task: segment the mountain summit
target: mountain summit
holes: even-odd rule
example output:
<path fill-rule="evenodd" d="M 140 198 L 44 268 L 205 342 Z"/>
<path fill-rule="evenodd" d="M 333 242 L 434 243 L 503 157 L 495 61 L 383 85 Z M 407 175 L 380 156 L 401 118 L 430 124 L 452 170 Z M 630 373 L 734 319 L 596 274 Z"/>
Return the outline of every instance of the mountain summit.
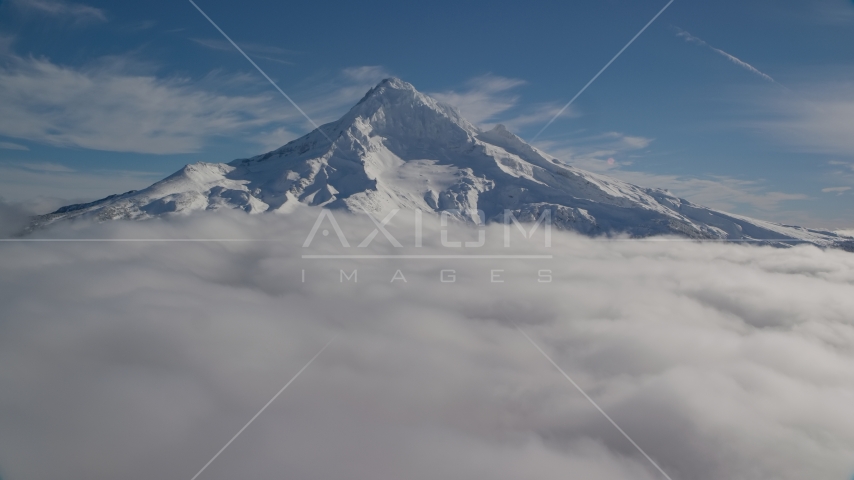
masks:
<path fill-rule="evenodd" d="M 464 119 L 455 109 L 417 91 L 411 84 L 392 77 L 377 84 L 342 118 L 266 154 L 227 163 L 194 163 L 145 189 L 112 196 L 90 203 L 66 206 L 37 220 L 41 226 L 65 218 L 86 217 L 100 220 L 149 218 L 160 215 L 225 208 L 241 209 L 250 213 L 288 212 L 300 204 L 353 211 L 379 213 L 395 208 L 435 212 L 455 210 L 474 219 L 482 211 L 486 221 L 502 221 L 506 208 L 521 220 L 535 220 L 547 209 L 556 227 L 591 235 L 625 234 L 636 237 L 669 234 L 701 239 L 804 240 L 827 246 L 845 240 L 833 233 L 759 221 L 698 206 L 659 189 L 644 188 L 569 166 L 528 144 L 501 125 L 485 132 Z"/>

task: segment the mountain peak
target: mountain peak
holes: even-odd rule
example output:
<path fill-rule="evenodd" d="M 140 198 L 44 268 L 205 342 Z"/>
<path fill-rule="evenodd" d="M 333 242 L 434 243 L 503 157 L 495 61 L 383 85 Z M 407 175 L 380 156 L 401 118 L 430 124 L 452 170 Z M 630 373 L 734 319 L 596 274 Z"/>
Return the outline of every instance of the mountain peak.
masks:
<path fill-rule="evenodd" d="M 356 105 L 357 106 L 372 98 L 393 97 L 397 98 L 408 97 L 414 97 L 421 94 L 417 91 L 413 85 L 396 77 L 389 77 L 380 81 L 377 85 L 370 89 Z"/>
<path fill-rule="evenodd" d="M 534 222 L 548 214 L 555 227 L 590 235 L 626 235 L 638 237 L 666 234 L 697 238 L 763 239 L 776 244 L 781 238 L 827 245 L 840 245 L 840 235 L 753 220 L 698 206 L 660 190 L 643 188 L 616 179 L 569 167 L 524 141 L 502 125 L 483 132 L 463 118 L 456 109 L 422 93 L 403 80 L 393 77 L 382 80 L 342 117 L 274 151 L 249 159 L 236 160 L 228 164 L 197 163 L 147 188 L 85 204 L 70 206 L 40 218 L 37 223 L 44 225 L 63 218 L 86 217 L 98 219 L 141 219 L 193 210 L 240 209 L 250 213 L 273 212 L 287 213 L 301 205 L 380 213 L 395 209 L 450 212 L 470 220 L 504 222 L 509 212 L 521 222 Z"/>
<path fill-rule="evenodd" d="M 389 77 L 382 80 L 376 87 L 384 86 L 395 89 L 404 90 L 416 91 L 413 85 L 400 79 L 396 77 Z"/>
<path fill-rule="evenodd" d="M 431 137 L 441 142 L 457 143 L 461 140 L 469 140 L 480 133 L 479 129 L 463 118 L 455 108 L 418 91 L 413 85 L 395 77 L 389 77 L 381 81 L 366 94 L 337 124 L 337 130 L 343 131 L 357 124 L 370 125 L 373 133 L 385 136 L 410 139 Z"/>

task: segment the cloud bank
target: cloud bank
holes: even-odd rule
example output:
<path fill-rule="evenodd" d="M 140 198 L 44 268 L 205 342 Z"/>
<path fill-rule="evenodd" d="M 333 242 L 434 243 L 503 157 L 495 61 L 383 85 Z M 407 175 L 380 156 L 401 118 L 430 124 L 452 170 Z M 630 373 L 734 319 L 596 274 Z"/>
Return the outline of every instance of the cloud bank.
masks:
<path fill-rule="evenodd" d="M 542 478 L 657 479 L 662 477 L 511 325 L 514 320 L 675 479 L 849 478 L 854 470 L 854 376 L 854 255 L 804 246 L 786 249 L 678 242 L 603 242 L 554 232 L 551 260 L 306 260 L 301 245 L 315 218 L 309 214 L 258 217 L 221 212 L 142 223 L 72 224 L 40 235 L 93 238 L 225 238 L 273 241 L 202 243 L 0 243 L 0 467 L 4 479 L 39 478 L 96 479 L 191 478 L 330 338 L 339 337 L 292 386 L 203 473 L 206 479 L 274 477 L 376 479 L 409 478 Z M 530 243 L 514 238 L 512 248 L 484 247 L 477 254 L 543 253 L 540 233 Z M 375 228 L 363 218 L 348 219 L 335 214 L 353 245 Z M 412 245 L 411 225 L 400 214 L 388 228 L 403 245 Z M 318 236 L 310 252 L 341 253 L 335 234 Z M 422 253 L 443 254 L 436 231 L 427 226 Z M 381 234 L 377 236 L 369 252 L 395 253 Z M 455 271 L 456 283 L 440 283 L 442 269 Z M 358 270 L 358 281 L 340 281 L 340 271 Z M 551 270 L 552 283 L 541 283 L 540 270 Z M 407 280 L 390 282 L 398 269 Z"/>

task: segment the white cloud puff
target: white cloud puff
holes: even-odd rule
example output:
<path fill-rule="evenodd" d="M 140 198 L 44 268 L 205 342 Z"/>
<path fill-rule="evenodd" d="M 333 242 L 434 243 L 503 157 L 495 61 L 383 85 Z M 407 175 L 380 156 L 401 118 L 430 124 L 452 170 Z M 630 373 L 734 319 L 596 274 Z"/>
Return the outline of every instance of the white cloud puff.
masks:
<path fill-rule="evenodd" d="M 268 477 L 378 479 L 405 478 L 551 478 L 656 479 L 662 476 L 511 326 L 518 322 L 673 479 L 849 478 L 854 470 L 854 316 L 854 254 L 805 246 L 788 249 L 681 242 L 599 241 L 554 231 L 551 249 L 514 237 L 511 249 L 502 248 L 500 227 L 487 229 L 488 245 L 476 254 L 554 254 L 553 260 L 308 260 L 305 253 L 396 253 L 381 234 L 369 248 L 342 250 L 334 232 L 302 248 L 316 212 L 252 216 L 224 212 L 140 223 L 69 224 L 40 236 L 102 238 L 244 238 L 246 242 L 5 243 L 0 245 L 0 466 L 3 478 L 191 478 L 331 337 L 337 340 L 203 474 L 208 479 Z M 375 228 L 370 221 L 336 215 L 352 246 Z M 412 225 L 401 213 L 388 228 L 404 246 L 412 245 Z M 407 253 L 446 254 L 433 227 L 425 226 L 425 247 Z M 340 271 L 358 270 L 358 281 L 340 281 Z M 440 283 L 442 269 L 455 271 L 456 283 Z M 552 283 L 543 283 L 540 270 L 551 270 Z M 398 269 L 407 281 L 390 282 Z M 492 283 L 495 269 L 504 283 Z"/>

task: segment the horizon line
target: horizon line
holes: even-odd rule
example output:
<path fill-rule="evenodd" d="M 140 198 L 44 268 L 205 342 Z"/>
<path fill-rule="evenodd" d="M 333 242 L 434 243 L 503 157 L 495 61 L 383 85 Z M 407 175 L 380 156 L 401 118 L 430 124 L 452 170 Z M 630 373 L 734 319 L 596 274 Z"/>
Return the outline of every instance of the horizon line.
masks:
<path fill-rule="evenodd" d="M 116 242 L 120 243 L 145 242 L 167 243 L 172 242 L 183 243 L 210 243 L 221 242 L 226 243 L 249 242 L 285 242 L 281 239 L 227 238 L 0 238 L 0 243 L 32 242 L 36 243 L 91 242 Z M 777 242 L 808 243 L 816 243 L 816 240 L 788 238 L 753 239 L 673 238 L 664 236 L 660 237 L 624 238 L 613 238 L 591 237 L 577 234 L 587 240 L 602 242 L 688 242 L 711 243 L 754 243 Z M 854 240 L 854 237 L 839 236 L 839 240 Z M 430 248 L 428 247 L 411 247 L 415 248 Z"/>
<path fill-rule="evenodd" d="M 468 255 L 464 254 L 454 255 L 426 254 L 422 255 L 406 254 L 389 254 L 385 255 L 363 254 L 361 255 L 357 254 L 349 255 L 345 254 L 337 255 L 332 254 L 328 255 L 302 255 L 301 259 L 399 259 L 553 259 L 554 255 L 491 255 L 487 254 L 481 255 L 474 254 Z"/>

